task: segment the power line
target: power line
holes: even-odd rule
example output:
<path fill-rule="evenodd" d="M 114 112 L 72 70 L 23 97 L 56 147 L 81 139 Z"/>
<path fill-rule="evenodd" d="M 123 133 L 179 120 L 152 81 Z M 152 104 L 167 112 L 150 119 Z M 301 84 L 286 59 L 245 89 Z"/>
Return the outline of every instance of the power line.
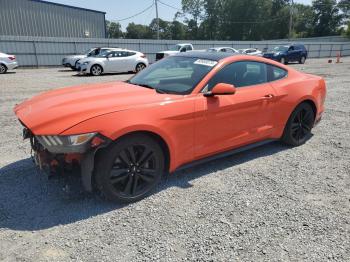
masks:
<path fill-rule="evenodd" d="M 122 19 L 116 20 L 114 21 L 119 22 L 124 21 L 135 17 L 144 13 L 150 9 L 154 6 L 154 1 L 150 6 L 143 10 L 133 15 Z"/>
<path fill-rule="evenodd" d="M 182 9 L 178 8 L 163 2 L 159 0 L 157 1 L 163 5 L 176 10 L 178 11 L 182 11 Z"/>

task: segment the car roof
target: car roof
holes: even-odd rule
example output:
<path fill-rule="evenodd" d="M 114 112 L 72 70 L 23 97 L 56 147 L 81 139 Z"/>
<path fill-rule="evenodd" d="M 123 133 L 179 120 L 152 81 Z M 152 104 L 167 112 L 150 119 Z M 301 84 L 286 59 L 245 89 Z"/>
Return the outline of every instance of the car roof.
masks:
<path fill-rule="evenodd" d="M 224 48 L 235 49 L 233 47 L 225 46 L 222 46 L 218 47 L 212 47 L 208 49 L 220 49 Z"/>
<path fill-rule="evenodd" d="M 184 52 L 176 54 L 173 56 L 185 57 L 189 57 L 202 59 L 206 59 L 211 60 L 218 61 L 227 57 L 229 57 L 235 55 L 239 55 L 234 53 L 218 52 L 199 51 L 190 51 L 188 52 Z"/>

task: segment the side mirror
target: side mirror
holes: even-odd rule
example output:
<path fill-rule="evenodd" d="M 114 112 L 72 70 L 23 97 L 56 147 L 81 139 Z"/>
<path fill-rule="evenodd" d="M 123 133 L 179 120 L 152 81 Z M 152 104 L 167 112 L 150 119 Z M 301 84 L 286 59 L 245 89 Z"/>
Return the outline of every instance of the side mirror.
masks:
<path fill-rule="evenodd" d="M 223 83 L 219 83 L 215 85 L 212 90 L 204 94 L 205 97 L 212 97 L 218 95 L 231 95 L 235 94 L 236 90 L 235 86 L 230 84 Z"/>
<path fill-rule="evenodd" d="M 186 48 L 182 48 L 181 50 L 180 48 L 180 52 L 186 52 Z"/>

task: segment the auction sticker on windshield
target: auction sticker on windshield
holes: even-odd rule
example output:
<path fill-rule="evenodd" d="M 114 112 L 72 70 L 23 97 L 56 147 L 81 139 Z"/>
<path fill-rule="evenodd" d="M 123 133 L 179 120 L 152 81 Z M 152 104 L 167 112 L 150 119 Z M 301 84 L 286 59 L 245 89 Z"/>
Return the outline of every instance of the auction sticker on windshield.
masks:
<path fill-rule="evenodd" d="M 198 59 L 193 63 L 196 64 L 203 65 L 211 67 L 215 66 L 217 63 L 217 61 L 202 59 Z"/>

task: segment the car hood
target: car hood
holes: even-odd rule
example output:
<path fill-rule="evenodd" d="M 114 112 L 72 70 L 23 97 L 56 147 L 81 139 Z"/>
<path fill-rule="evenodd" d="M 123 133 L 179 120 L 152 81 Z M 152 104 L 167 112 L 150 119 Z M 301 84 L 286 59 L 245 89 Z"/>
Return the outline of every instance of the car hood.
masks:
<path fill-rule="evenodd" d="M 66 59 L 81 59 L 86 58 L 86 55 L 71 55 L 73 56 L 69 56 L 63 57 Z"/>
<path fill-rule="evenodd" d="M 80 65 L 81 64 L 85 62 L 98 61 L 106 60 L 106 58 L 102 57 L 86 57 L 88 58 L 84 58 L 80 60 L 79 61 Z"/>
<path fill-rule="evenodd" d="M 15 106 L 14 111 L 20 121 L 36 135 L 48 135 L 59 134 L 77 124 L 94 117 L 105 114 L 129 109 L 163 101 L 171 96 L 167 94 L 159 94 L 154 90 L 122 82 L 111 82 L 109 83 L 85 85 L 58 89 L 41 94 L 23 102 Z"/>

